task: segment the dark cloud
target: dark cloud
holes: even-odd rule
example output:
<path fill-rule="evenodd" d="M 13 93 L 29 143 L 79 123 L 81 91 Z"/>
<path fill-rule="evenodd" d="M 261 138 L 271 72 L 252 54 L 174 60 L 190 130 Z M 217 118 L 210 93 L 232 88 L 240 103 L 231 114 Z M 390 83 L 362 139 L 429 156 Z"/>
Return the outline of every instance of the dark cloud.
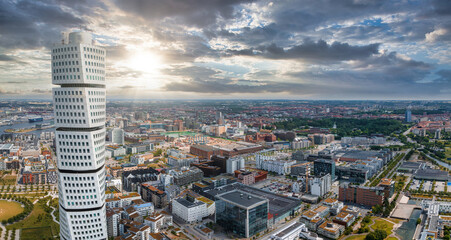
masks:
<path fill-rule="evenodd" d="M 451 70 L 447 69 L 442 69 L 436 72 L 436 76 L 437 75 L 440 77 L 436 79 L 433 81 L 436 83 L 451 84 Z M 451 88 L 450 84 L 449 86 L 448 84 L 448 88 Z"/>
<path fill-rule="evenodd" d="M 378 53 L 379 44 L 373 44 L 362 46 L 353 46 L 346 43 L 334 42 L 331 45 L 322 40 L 315 42 L 307 39 L 300 45 L 285 49 L 274 44 L 267 46 L 262 46 L 255 48 L 240 50 L 229 50 L 228 53 L 232 55 L 257 56 L 272 59 L 301 59 L 314 62 L 329 61 L 338 61 L 358 59 L 367 58 L 374 54 Z"/>
<path fill-rule="evenodd" d="M 16 60 L 15 58 L 4 54 L 0 54 L 0 61 L 9 62 L 16 61 Z"/>
<path fill-rule="evenodd" d="M 163 73 L 170 75 L 172 75 L 186 77 L 208 78 L 220 72 L 209 68 L 199 67 L 198 66 L 182 67 L 173 64 L 172 68 L 163 70 Z"/>
<path fill-rule="evenodd" d="M 29 49 L 38 48 L 43 46 L 48 47 L 61 37 L 61 32 L 73 28 L 80 28 L 86 30 L 87 21 L 82 17 L 93 13 L 95 9 L 94 5 L 103 5 L 101 2 L 87 1 L 92 3 L 85 5 L 80 1 L 56 1 L 22 0 L 17 2 L 9 1 L 0 1 L 0 46 L 9 49 Z"/>
<path fill-rule="evenodd" d="M 155 0 L 116 0 L 117 6 L 135 16 L 141 17 L 153 21 L 168 20 L 168 18 L 172 18 L 168 21 L 175 21 L 179 24 L 183 24 L 197 26 L 206 26 L 216 23 L 218 18 L 229 19 L 234 17 L 234 6 L 241 3 L 251 2 L 251 0 L 229 0 L 225 1 L 221 0 L 169 0 L 165 1 Z"/>

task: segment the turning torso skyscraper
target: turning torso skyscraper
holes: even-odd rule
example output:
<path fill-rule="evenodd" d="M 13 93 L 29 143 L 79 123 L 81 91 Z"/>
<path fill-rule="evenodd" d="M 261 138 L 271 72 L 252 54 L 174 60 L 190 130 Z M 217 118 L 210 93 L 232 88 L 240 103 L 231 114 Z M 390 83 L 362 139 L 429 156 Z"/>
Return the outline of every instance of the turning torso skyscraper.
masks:
<path fill-rule="evenodd" d="M 54 111 L 56 130 L 55 134 L 59 177 L 58 181 L 60 213 L 60 233 L 61 239 L 72 240 L 95 239 L 107 239 L 107 234 L 105 202 L 105 115 L 106 101 L 105 78 L 105 59 L 106 53 L 104 49 L 94 44 L 90 33 L 74 32 L 69 34 L 63 34 L 62 43 L 53 45 L 52 54 L 52 83 L 61 87 L 53 88 Z"/>

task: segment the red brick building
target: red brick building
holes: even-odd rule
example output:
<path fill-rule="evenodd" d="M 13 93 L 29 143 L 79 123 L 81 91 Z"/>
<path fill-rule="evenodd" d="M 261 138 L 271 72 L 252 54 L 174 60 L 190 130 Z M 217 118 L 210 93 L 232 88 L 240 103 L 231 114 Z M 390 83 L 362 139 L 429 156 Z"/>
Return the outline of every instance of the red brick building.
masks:
<path fill-rule="evenodd" d="M 339 188 L 339 201 L 348 202 L 369 206 L 382 205 L 385 196 L 385 192 L 383 187 L 367 187 L 355 185 L 346 184 L 342 184 Z"/>
<path fill-rule="evenodd" d="M 190 148 L 190 154 L 192 154 L 198 156 L 199 159 L 206 159 L 210 160 L 212 155 L 213 155 L 217 152 L 216 148 L 206 145 L 191 145 Z"/>

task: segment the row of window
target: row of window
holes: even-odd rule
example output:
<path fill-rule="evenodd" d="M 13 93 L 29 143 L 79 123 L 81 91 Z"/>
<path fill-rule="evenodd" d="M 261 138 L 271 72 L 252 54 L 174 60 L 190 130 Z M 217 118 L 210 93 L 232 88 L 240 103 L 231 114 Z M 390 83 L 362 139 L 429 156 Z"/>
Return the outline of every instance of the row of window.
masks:
<path fill-rule="evenodd" d="M 74 176 L 68 177 L 65 176 L 64 175 L 63 180 L 68 181 L 85 181 L 94 180 L 94 177 L 93 176 L 83 177 L 72 177 Z M 78 191 L 80 191 L 79 189 Z M 82 191 L 84 191 L 83 189 Z M 67 190 L 66 191 L 67 193 Z"/>
<path fill-rule="evenodd" d="M 101 76 L 99 76 L 87 75 L 86 78 L 86 80 L 94 80 L 105 81 L 105 78 Z"/>
<path fill-rule="evenodd" d="M 53 67 L 67 66 L 72 65 L 77 65 L 78 67 L 79 63 L 78 60 L 73 60 L 75 61 L 61 61 L 53 62 Z"/>
<path fill-rule="evenodd" d="M 79 237 L 75 237 L 75 240 L 82 240 L 95 239 L 99 238 L 103 236 L 101 233 L 97 234 L 96 234 L 88 236 Z M 88 234 L 88 231 L 83 231 L 79 234 Z M 92 234 L 90 230 L 89 233 L 90 234 Z M 100 232 L 100 231 L 99 229 L 98 232 Z"/>
<path fill-rule="evenodd" d="M 52 59 L 54 60 L 61 59 L 76 58 L 78 58 L 78 54 L 64 54 L 60 55 L 53 55 Z"/>
<path fill-rule="evenodd" d="M 53 76 L 53 80 L 72 80 L 81 79 L 80 75 L 64 75 L 60 76 Z M 94 80 L 105 81 L 105 77 L 101 76 L 98 76 L 86 75 L 86 79 L 84 80 Z"/>
<path fill-rule="evenodd" d="M 93 48 L 87 47 L 83 47 L 83 51 L 85 51 L 89 52 L 103 54 L 101 55 L 105 54 L 105 51 L 100 49 Z"/>
<path fill-rule="evenodd" d="M 98 213 L 92 213 L 94 214 L 80 215 L 70 215 L 70 219 L 84 219 L 84 220 L 88 219 L 92 219 L 92 218 L 97 216 L 97 217 L 101 215 Z M 74 224 L 73 220 L 72 223 L 73 224 Z M 100 221 L 100 220 L 101 219 L 97 220 Z M 85 221 L 84 223 L 86 223 Z M 78 222 L 77 223 L 78 225 Z"/>
<path fill-rule="evenodd" d="M 85 117 L 85 113 L 83 112 L 80 113 L 79 111 L 77 115 L 77 113 L 67 112 L 56 112 L 56 116 L 67 117 L 71 116 L 72 117 Z"/>
<path fill-rule="evenodd" d="M 105 105 L 90 105 L 90 109 L 92 110 L 93 109 L 105 109 Z"/>
<path fill-rule="evenodd" d="M 86 120 L 84 119 L 69 119 L 71 120 L 67 119 L 56 119 L 57 121 L 57 123 L 66 124 L 86 124 Z"/>
<path fill-rule="evenodd" d="M 55 91 L 55 95 L 83 95 L 82 91 L 67 91 L 57 90 L 59 91 Z"/>
<path fill-rule="evenodd" d="M 80 69 L 78 68 L 55 68 L 53 71 L 54 74 L 61 73 L 67 73 L 76 72 L 80 72 Z"/>
<path fill-rule="evenodd" d="M 75 46 L 70 46 L 72 47 L 63 47 L 55 49 L 52 50 L 53 53 L 57 53 L 71 51 L 77 51 L 77 46 L 73 47 Z"/>
<path fill-rule="evenodd" d="M 70 98 L 65 97 L 61 98 L 54 98 L 55 102 L 83 102 L 83 98 Z"/>
<path fill-rule="evenodd" d="M 55 108 L 58 109 L 73 110 L 84 110 L 84 106 L 82 105 L 55 105 Z"/>
<path fill-rule="evenodd" d="M 89 66 L 100 67 L 105 68 L 105 64 L 97 62 L 85 61 L 85 66 Z"/>
<path fill-rule="evenodd" d="M 84 54 L 84 58 L 96 60 L 100 61 L 104 61 L 105 59 L 105 58 L 100 56 L 89 54 Z"/>
<path fill-rule="evenodd" d="M 84 206 L 89 205 L 98 204 L 98 201 L 96 200 L 94 201 L 87 201 L 77 202 L 79 201 L 73 202 L 67 202 L 68 204 L 68 206 Z"/>
<path fill-rule="evenodd" d="M 92 112 L 90 113 L 91 117 L 105 115 L 105 111 L 100 111 L 102 112 Z"/>
<path fill-rule="evenodd" d="M 79 200 L 96 199 L 97 197 L 97 195 L 91 195 L 83 196 L 77 195 L 71 196 L 73 195 L 67 195 L 66 198 L 68 200 Z"/>
<path fill-rule="evenodd" d="M 64 186 L 67 187 L 77 187 L 75 188 L 84 187 L 94 187 L 94 183 L 91 183 L 87 182 L 89 183 L 64 183 Z"/>
<path fill-rule="evenodd" d="M 88 91 L 88 95 L 105 96 L 103 95 L 105 95 L 105 91 Z"/>
<path fill-rule="evenodd" d="M 53 80 L 72 80 L 81 79 L 80 75 L 64 75 L 60 76 L 53 76 Z"/>
<path fill-rule="evenodd" d="M 105 102 L 105 98 L 88 98 L 88 102 Z"/>
<path fill-rule="evenodd" d="M 86 72 L 91 73 L 100 74 L 104 74 L 105 72 L 106 71 L 90 68 L 86 68 Z"/>

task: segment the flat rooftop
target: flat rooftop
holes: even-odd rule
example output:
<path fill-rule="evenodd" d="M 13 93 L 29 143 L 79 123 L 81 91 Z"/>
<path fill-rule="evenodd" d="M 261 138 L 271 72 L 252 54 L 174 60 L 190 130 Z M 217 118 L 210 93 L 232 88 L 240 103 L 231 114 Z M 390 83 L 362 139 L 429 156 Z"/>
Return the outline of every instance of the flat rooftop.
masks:
<path fill-rule="evenodd" d="M 210 190 L 204 191 L 209 195 L 214 197 L 220 194 L 238 189 L 247 193 L 269 200 L 269 213 L 275 216 L 280 216 L 293 209 L 301 205 L 301 200 L 294 198 L 282 196 L 276 194 L 271 192 L 248 186 L 240 183 L 233 183 L 217 188 Z"/>
<path fill-rule="evenodd" d="M 284 229 L 280 232 L 275 235 L 275 236 L 283 239 L 288 235 L 290 235 L 294 230 L 295 232 L 298 228 L 302 228 L 304 225 L 304 224 L 299 222 L 295 222 L 295 223 Z"/>
<path fill-rule="evenodd" d="M 434 169 L 419 169 L 416 173 L 414 178 L 419 179 L 430 179 L 447 181 L 449 177 L 449 176 L 448 172 L 440 170 Z"/>
<path fill-rule="evenodd" d="M 229 192 L 218 195 L 217 198 L 233 203 L 234 203 L 243 207 L 248 208 L 262 204 L 266 202 L 267 202 L 266 199 L 250 194 L 240 190 L 236 190 Z"/>

